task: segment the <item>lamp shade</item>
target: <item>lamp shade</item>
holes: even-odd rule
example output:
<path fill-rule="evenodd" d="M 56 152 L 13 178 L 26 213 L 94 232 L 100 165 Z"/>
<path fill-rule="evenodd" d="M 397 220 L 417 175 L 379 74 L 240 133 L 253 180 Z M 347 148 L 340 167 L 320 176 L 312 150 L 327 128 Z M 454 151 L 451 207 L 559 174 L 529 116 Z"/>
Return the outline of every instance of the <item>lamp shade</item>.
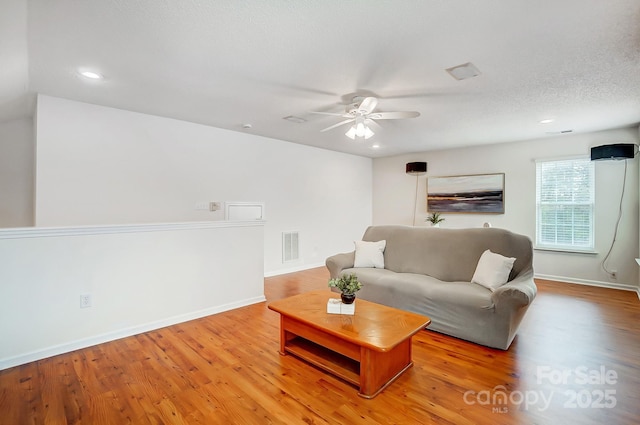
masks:
<path fill-rule="evenodd" d="M 412 175 L 420 175 L 426 173 L 427 169 L 427 162 L 411 162 L 406 164 L 406 173 Z"/>

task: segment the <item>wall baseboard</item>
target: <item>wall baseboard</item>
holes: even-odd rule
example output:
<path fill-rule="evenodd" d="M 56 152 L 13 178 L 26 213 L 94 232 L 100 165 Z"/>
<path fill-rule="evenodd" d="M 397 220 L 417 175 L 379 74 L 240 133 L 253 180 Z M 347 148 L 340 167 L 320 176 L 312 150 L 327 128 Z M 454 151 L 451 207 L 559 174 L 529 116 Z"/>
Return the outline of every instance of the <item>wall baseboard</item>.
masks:
<path fill-rule="evenodd" d="M 80 349 L 115 340 L 135 335 L 211 315 L 238 308 L 261 302 L 266 301 L 265 297 L 261 296 L 212 307 L 205 309 L 167 318 L 141 325 L 122 329 L 70 342 L 49 347 L 39 350 L 4 359 L 0 359 L 0 370 L 5 369 Z"/>
<path fill-rule="evenodd" d="M 629 291 L 636 292 L 640 300 L 640 287 L 635 286 L 633 285 L 598 281 L 582 279 L 571 278 L 562 276 L 558 276 L 539 274 L 535 274 L 534 278 L 545 280 L 549 280 L 567 283 L 589 286 L 601 287 L 605 288 Z"/>

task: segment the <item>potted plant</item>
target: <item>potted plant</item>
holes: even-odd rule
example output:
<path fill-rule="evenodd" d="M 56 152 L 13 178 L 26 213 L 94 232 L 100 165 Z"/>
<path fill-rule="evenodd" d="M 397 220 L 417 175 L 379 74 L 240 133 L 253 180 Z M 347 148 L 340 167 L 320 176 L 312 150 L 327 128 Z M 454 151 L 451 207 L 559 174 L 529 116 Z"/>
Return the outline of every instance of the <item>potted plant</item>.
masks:
<path fill-rule="evenodd" d="M 328 285 L 330 287 L 339 289 L 341 292 L 341 299 L 344 304 L 350 304 L 354 302 L 355 298 L 355 293 L 362 288 L 362 283 L 358 281 L 356 274 L 352 273 L 348 275 L 343 275 L 335 279 L 330 279 Z"/>
<path fill-rule="evenodd" d="M 432 228 L 433 227 L 439 227 L 439 223 L 445 220 L 441 215 L 441 214 L 437 212 L 433 212 L 427 217 L 426 221 L 431 223 Z"/>

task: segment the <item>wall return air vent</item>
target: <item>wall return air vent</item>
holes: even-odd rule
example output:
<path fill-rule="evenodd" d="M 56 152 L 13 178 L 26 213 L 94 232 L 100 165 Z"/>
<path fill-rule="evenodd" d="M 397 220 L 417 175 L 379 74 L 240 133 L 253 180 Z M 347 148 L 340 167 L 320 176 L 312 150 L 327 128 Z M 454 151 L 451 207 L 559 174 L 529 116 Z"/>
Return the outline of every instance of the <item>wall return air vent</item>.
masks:
<path fill-rule="evenodd" d="M 299 259 L 299 234 L 296 230 L 296 232 L 284 232 L 282 235 L 283 257 L 283 261 L 284 263 L 296 261 Z"/>

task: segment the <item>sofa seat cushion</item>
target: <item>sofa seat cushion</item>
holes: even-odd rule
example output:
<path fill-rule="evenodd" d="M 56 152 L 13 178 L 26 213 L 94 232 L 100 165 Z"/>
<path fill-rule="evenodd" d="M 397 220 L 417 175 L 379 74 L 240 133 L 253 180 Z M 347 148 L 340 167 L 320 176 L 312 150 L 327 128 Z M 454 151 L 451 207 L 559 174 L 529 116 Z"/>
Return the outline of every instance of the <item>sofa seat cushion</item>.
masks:
<path fill-rule="evenodd" d="M 492 300 L 492 292 L 483 286 L 467 282 L 445 282 L 429 276 L 410 273 L 397 273 L 384 269 L 345 269 L 344 273 L 358 273 L 359 280 L 363 283 L 363 287 L 358 293 L 357 298 L 428 316 L 432 321 L 428 329 L 472 341 L 481 340 L 490 346 L 507 348 L 501 340 L 501 335 L 508 330 L 509 322 L 496 314 L 495 306 Z"/>
<path fill-rule="evenodd" d="M 385 269 L 363 268 L 344 269 L 344 274 L 355 273 L 363 284 L 363 289 L 357 293 L 359 297 L 375 302 L 412 311 L 420 310 L 421 315 L 427 313 L 417 306 L 423 306 L 431 300 L 440 305 L 450 304 L 461 308 L 476 309 L 489 309 L 493 307 L 491 291 L 484 287 L 468 282 L 444 282 L 430 276 L 411 273 L 397 273 Z M 406 307 L 415 305 L 415 308 Z"/>

